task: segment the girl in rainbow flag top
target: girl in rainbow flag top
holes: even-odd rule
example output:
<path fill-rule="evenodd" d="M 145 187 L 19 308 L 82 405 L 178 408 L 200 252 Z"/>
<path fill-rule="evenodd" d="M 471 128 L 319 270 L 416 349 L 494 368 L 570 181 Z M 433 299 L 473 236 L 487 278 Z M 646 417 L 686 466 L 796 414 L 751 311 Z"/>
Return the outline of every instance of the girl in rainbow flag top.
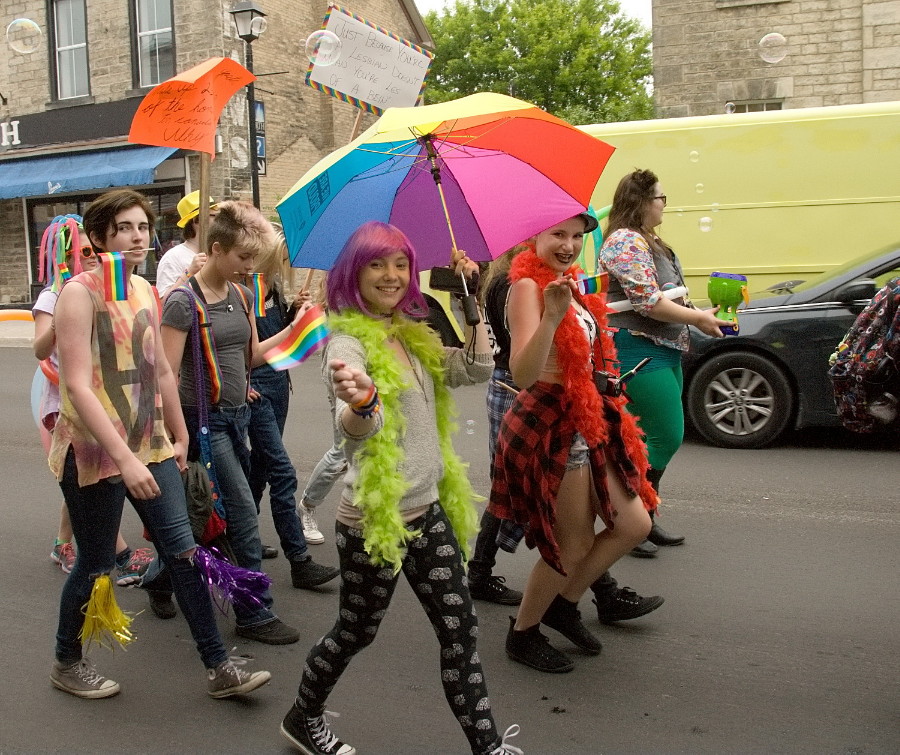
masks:
<path fill-rule="evenodd" d="M 97 267 L 98 259 L 83 228 L 81 215 L 69 215 L 55 216 L 43 233 L 39 253 L 39 280 L 48 284 L 40 293 L 33 308 L 35 331 L 33 348 L 45 377 L 39 412 L 41 437 L 45 450 L 49 452 L 51 435 L 58 418 L 60 404 L 58 362 L 53 316 L 57 300 L 63 285 L 73 276 Z M 154 556 L 149 548 L 131 549 L 119 531 L 116 545 L 116 583 L 123 586 L 138 582 Z M 65 574 L 70 573 L 75 563 L 76 551 L 68 509 L 64 502 L 61 508 L 59 529 L 50 556 Z"/>
<path fill-rule="evenodd" d="M 63 588 L 51 681 L 56 688 L 82 698 L 105 698 L 119 693 L 119 683 L 100 675 L 83 653 L 84 644 L 111 638 L 123 644 L 132 640 L 131 619 L 117 607 L 108 574 L 115 566 L 115 544 L 125 497 L 131 501 L 169 569 L 173 588 L 207 672 L 207 692 L 216 699 L 254 690 L 270 680 L 268 671 L 247 672 L 233 664 L 219 634 L 208 584 L 218 574 L 233 583 L 245 576 L 197 546 L 191 533 L 180 470 L 184 469 L 188 438 L 173 376 L 162 349 L 157 298 L 148 282 L 130 273 L 147 255 L 155 216 L 145 196 L 124 188 L 103 194 L 87 208 L 82 225 L 102 264 L 73 277 L 60 293 L 55 313 L 61 380 L 60 415 L 53 434 L 49 463 L 62 488 L 80 553 Z"/>

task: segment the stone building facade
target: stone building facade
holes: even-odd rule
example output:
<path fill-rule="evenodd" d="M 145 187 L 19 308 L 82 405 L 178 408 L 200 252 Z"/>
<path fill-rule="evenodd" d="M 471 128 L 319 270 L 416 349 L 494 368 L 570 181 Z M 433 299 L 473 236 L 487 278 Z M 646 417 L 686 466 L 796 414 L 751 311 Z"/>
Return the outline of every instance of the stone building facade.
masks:
<path fill-rule="evenodd" d="M 723 113 L 728 103 L 741 110 L 785 109 L 900 100 L 900 0 L 653 0 L 654 93 L 658 117 L 677 117 Z M 759 42 L 768 35 L 782 35 L 784 49 L 766 52 Z"/>
<path fill-rule="evenodd" d="M 55 181 L 53 170 L 94 171 L 100 163 L 120 168 L 123 160 L 137 161 L 146 179 L 137 188 L 149 195 L 160 217 L 157 230 L 163 250 L 180 240 L 175 204 L 199 183 L 198 153 L 178 151 L 166 156 L 127 144 L 130 122 L 143 97 L 159 82 L 213 57 L 231 57 L 244 64 L 244 42 L 238 38 L 230 11 L 233 0 L 16 0 L 4 3 L 0 24 L 5 30 L 11 22 L 26 19 L 37 32 L 5 44 L 0 53 L 0 304 L 31 301 L 38 289 L 36 258 L 42 232 L 53 215 L 82 211 L 91 200 L 121 179 L 102 177 L 93 186 L 83 175 L 78 190 L 66 191 L 66 182 Z M 275 221 L 275 204 L 313 163 L 348 140 L 355 126 L 364 129 L 374 120 L 370 114 L 355 122 L 359 110 L 304 85 L 308 61 L 303 50 L 307 35 L 320 27 L 328 7 L 328 0 L 260 0 L 257 4 L 266 14 L 267 28 L 252 45 L 257 100 L 265 105 L 266 173 L 259 178 L 261 209 Z M 216 198 L 251 199 L 248 107 L 243 89 L 228 102 L 218 123 L 217 153 L 211 165 L 211 194 Z M 433 44 L 413 0 L 355 0 L 351 12 L 426 48 Z M 4 192 L 3 179 L 15 173 L 23 183 L 33 175 L 42 186 Z M 152 279 L 154 263 L 145 272 Z M 69 76 L 70 68 L 82 76 Z"/>

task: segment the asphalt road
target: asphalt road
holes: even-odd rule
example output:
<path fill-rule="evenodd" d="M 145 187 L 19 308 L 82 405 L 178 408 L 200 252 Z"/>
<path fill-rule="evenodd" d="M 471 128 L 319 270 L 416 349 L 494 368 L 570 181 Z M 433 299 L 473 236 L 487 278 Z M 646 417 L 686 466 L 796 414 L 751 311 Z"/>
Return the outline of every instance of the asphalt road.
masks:
<path fill-rule="evenodd" d="M 612 571 L 619 580 L 643 593 L 665 595 L 666 604 L 646 618 L 614 627 L 600 627 L 586 597 L 580 606 L 606 646 L 599 657 L 578 656 L 576 670 L 566 675 L 543 675 L 508 661 L 503 648 L 509 608 L 479 603 L 481 653 L 499 727 L 520 723 L 523 732 L 513 741 L 530 755 L 568 753 L 900 753 L 898 540 L 900 536 L 898 441 L 861 438 L 838 432 L 819 432 L 767 451 L 725 451 L 687 442 L 665 476 L 663 526 L 688 535 L 687 543 L 652 560 L 623 559 Z M 278 613 L 303 631 L 299 645 L 275 648 L 239 640 L 226 617 L 219 622 L 228 645 L 256 656 L 255 667 L 272 670 L 273 683 L 245 699 L 215 701 L 205 695 L 205 676 L 182 618 L 164 623 L 145 610 L 133 624 L 138 640 L 125 651 L 91 650 L 102 672 L 122 683 L 123 693 L 108 700 L 82 701 L 51 688 L 49 674 L 62 573 L 48 560 L 61 498 L 45 464 L 29 408 L 29 388 L 36 364 L 28 348 L 0 348 L 0 398 L 6 409 L 0 433 L 0 607 L 4 681 L 0 684 L 0 753 L 286 752 L 277 725 L 291 704 L 306 651 L 334 620 L 336 584 L 314 593 L 292 589 L 286 560 L 269 561 Z M 469 751 L 440 693 L 436 641 L 409 588 L 402 582 L 375 646 L 356 658 L 328 701 L 337 733 L 365 755 L 447 754 Z M 316 364 L 293 371 L 295 391 L 286 440 L 302 482 L 331 441 L 327 407 Z M 474 419 L 473 434 L 461 431 L 457 443 L 479 492 L 487 489 L 486 430 L 482 386 L 457 391 L 461 424 Z M 536 555 L 523 549 L 515 555 L 501 555 L 499 572 L 520 588 Z M 117 595 L 124 609 L 140 612 L 147 604 L 140 591 L 119 589 Z M 327 543 L 310 547 L 317 561 L 336 564 L 332 532 L 325 526 Z M 122 527 L 130 544 L 140 544 L 140 523 L 128 507 Z M 265 503 L 261 524 L 265 543 L 277 543 Z M 329 524 L 336 504 L 334 493 L 325 505 L 319 522 Z M 549 632 L 559 648 L 571 649 L 559 635 Z"/>

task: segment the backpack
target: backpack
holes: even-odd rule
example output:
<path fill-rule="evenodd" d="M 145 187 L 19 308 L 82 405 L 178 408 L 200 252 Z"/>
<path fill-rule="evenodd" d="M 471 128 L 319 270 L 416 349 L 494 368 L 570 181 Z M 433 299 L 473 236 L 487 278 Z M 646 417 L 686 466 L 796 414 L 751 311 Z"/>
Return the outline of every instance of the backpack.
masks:
<path fill-rule="evenodd" d="M 869 304 L 860 314 L 832 356 L 828 373 L 832 384 L 838 415 L 845 428 L 863 433 L 873 432 L 880 424 L 888 424 L 896 420 L 898 399 L 900 395 L 900 300 L 900 278 L 894 278 L 874 296 Z"/>

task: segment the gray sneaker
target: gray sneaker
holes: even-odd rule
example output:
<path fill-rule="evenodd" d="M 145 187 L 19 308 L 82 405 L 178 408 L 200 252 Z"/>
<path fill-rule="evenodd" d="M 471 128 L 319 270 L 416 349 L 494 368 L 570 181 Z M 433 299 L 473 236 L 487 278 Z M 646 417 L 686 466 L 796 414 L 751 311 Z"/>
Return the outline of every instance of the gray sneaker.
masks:
<path fill-rule="evenodd" d="M 73 664 L 65 664 L 55 661 L 52 668 L 50 677 L 52 683 L 55 687 L 78 697 L 95 699 L 108 697 L 118 694 L 121 686 L 115 681 L 102 677 L 97 671 L 89 659 L 85 657 Z"/>
<path fill-rule="evenodd" d="M 238 694 L 249 693 L 270 681 L 272 675 L 267 671 L 246 672 L 238 668 L 233 659 L 229 659 L 213 669 L 208 669 L 208 694 L 214 698 L 223 698 Z"/>

